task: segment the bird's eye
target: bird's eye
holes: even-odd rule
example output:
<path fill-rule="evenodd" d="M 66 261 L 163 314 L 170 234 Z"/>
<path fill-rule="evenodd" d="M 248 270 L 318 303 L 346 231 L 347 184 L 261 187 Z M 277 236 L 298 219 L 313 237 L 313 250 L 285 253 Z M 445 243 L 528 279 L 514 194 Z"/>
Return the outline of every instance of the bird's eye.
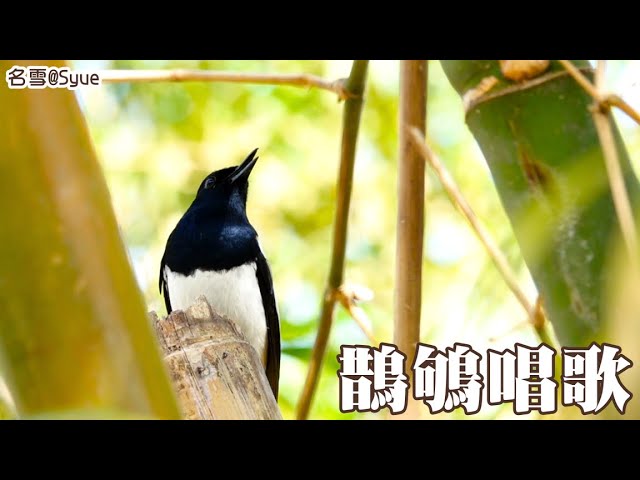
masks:
<path fill-rule="evenodd" d="M 210 189 L 214 187 L 215 185 L 215 178 L 211 177 L 206 179 L 204 186 L 205 189 Z"/>

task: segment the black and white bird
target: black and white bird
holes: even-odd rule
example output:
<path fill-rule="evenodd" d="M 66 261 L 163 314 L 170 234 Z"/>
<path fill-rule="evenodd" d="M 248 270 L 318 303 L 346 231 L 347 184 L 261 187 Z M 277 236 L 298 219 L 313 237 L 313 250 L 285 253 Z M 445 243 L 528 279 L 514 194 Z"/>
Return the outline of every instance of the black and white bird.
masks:
<path fill-rule="evenodd" d="M 270 269 L 259 244 L 257 233 L 247 218 L 246 209 L 248 190 L 248 178 L 258 158 L 254 149 L 240 165 L 219 170 L 208 175 L 202 182 L 192 203 L 169 236 L 160 266 L 159 289 L 164 296 L 167 312 L 187 309 L 201 295 L 205 296 L 215 312 L 235 322 L 247 340 L 255 349 L 261 358 L 272 390 L 277 400 L 278 394 L 280 359 L 280 334 L 279 319 Z"/>

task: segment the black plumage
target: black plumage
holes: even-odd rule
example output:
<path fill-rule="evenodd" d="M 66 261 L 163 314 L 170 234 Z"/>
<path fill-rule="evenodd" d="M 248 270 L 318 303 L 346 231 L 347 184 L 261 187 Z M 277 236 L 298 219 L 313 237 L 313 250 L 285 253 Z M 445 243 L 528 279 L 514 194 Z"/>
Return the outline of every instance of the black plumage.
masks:
<path fill-rule="evenodd" d="M 165 266 L 173 273 L 189 276 L 198 271 L 225 272 L 244 265 L 255 263 L 255 272 L 265 316 L 267 336 L 266 343 L 266 374 L 276 399 L 278 395 L 280 360 L 280 327 L 270 268 L 258 242 L 258 234 L 247 218 L 246 209 L 248 190 L 248 177 L 257 160 L 256 149 L 238 167 L 230 167 L 210 173 L 202 182 L 194 200 L 169 236 L 160 267 L 159 288 L 164 297 L 166 308 L 169 313 L 173 310 L 170 297 L 171 286 L 166 274 Z M 215 311 L 217 305 L 211 305 Z M 206 296 L 207 291 L 200 292 Z"/>

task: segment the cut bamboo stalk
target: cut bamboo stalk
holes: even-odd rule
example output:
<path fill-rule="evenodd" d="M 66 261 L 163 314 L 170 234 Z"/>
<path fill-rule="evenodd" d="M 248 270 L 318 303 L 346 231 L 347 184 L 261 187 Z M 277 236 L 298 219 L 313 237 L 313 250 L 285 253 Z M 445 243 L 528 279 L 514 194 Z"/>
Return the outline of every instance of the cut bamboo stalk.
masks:
<path fill-rule="evenodd" d="M 159 320 L 154 311 L 150 313 L 166 364 L 170 373 L 184 417 L 191 420 L 257 420 L 261 419 L 270 420 L 283 419 L 268 382 L 263 366 L 255 349 L 249 344 L 233 322 L 214 313 L 203 295 L 195 303 L 185 311 L 176 310 L 167 317 Z"/>

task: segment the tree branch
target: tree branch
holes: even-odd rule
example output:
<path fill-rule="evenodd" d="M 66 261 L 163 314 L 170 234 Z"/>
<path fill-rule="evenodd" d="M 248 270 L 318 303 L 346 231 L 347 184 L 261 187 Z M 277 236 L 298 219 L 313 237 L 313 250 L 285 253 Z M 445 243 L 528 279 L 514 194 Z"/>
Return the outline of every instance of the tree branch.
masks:
<path fill-rule="evenodd" d="M 603 83 L 599 83 L 596 77 L 596 86 L 592 85 L 590 81 L 570 62 L 566 60 L 558 60 L 559 62 L 576 81 L 580 85 L 587 91 L 602 108 L 613 106 L 619 108 L 633 120 L 640 125 L 640 114 L 636 111 L 624 100 L 616 94 L 605 94 L 602 90 Z M 596 69 L 596 75 L 598 75 L 598 69 Z"/>
<path fill-rule="evenodd" d="M 357 305 L 357 301 L 361 300 L 355 290 L 347 285 L 341 285 L 336 292 L 337 301 L 338 300 L 367 337 L 371 345 L 379 345 L 372 331 L 370 322 L 364 310 Z"/>
<path fill-rule="evenodd" d="M 625 101 L 622 98 L 615 94 L 610 94 L 606 96 L 604 101 L 608 104 L 616 107 L 620 109 L 638 124 L 640 125 L 640 114 L 635 110 Z"/>
<path fill-rule="evenodd" d="M 317 76 L 306 74 L 272 74 L 233 72 L 205 70 L 104 70 L 99 73 L 102 83 L 160 82 L 179 82 L 196 81 L 282 85 L 311 88 L 312 87 L 330 91 L 338 95 L 341 100 L 345 100 L 356 93 L 347 89 L 344 79 L 329 81 Z"/>
<path fill-rule="evenodd" d="M 317 386 L 318 377 L 325 353 L 331 327 L 333 320 L 337 289 L 341 286 L 343 279 L 349 209 L 351 195 L 356 147 L 363 101 L 362 97 L 365 85 L 368 64 L 368 60 L 356 60 L 353 64 L 350 76 L 346 82 L 345 86 L 349 94 L 344 106 L 343 117 L 343 127 L 341 149 L 341 157 L 337 189 L 337 203 L 335 215 L 331 268 L 327 285 L 323 299 L 318 331 L 311 357 L 307 376 L 297 408 L 297 419 L 307 419 L 314 393 Z"/>
<path fill-rule="evenodd" d="M 570 62 L 566 60 L 557 60 L 567 71 L 583 89 L 596 100 L 599 102 L 602 100 L 597 90 L 585 76 L 581 73 L 579 69 Z"/>

